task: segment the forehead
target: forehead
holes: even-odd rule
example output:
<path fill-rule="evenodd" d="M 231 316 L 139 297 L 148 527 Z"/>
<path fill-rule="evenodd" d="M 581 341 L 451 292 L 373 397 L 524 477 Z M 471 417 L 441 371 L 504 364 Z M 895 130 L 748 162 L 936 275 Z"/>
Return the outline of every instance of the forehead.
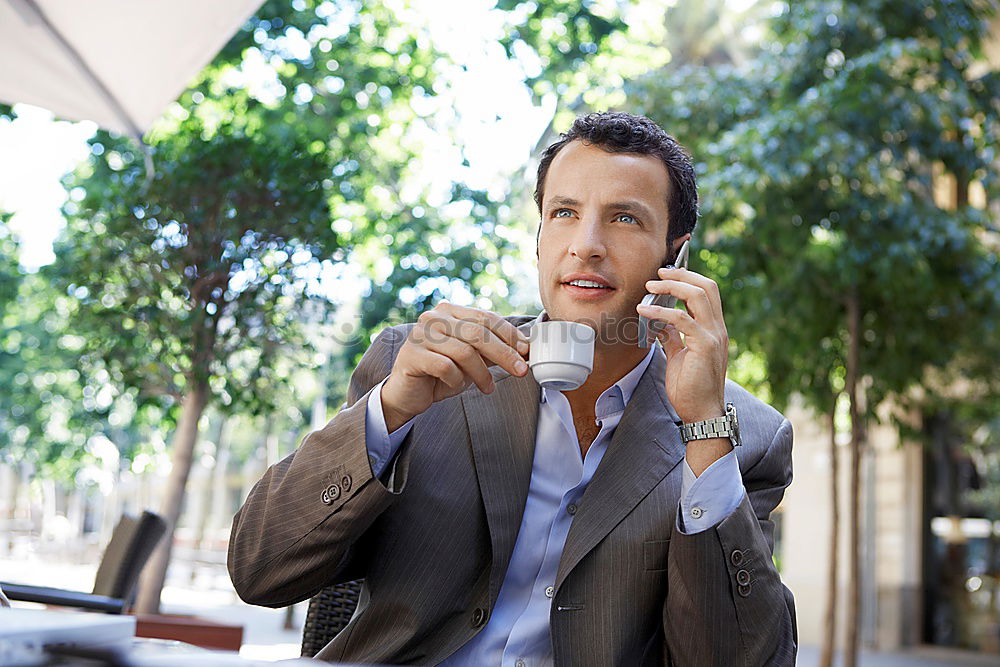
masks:
<path fill-rule="evenodd" d="M 561 149 L 551 163 L 544 183 L 543 204 L 555 196 L 567 196 L 579 199 L 583 195 L 599 195 L 602 200 L 612 201 L 626 198 L 639 199 L 657 211 L 666 211 L 670 185 L 666 167 L 658 157 L 629 153 L 611 153 L 597 146 L 574 140 Z"/>

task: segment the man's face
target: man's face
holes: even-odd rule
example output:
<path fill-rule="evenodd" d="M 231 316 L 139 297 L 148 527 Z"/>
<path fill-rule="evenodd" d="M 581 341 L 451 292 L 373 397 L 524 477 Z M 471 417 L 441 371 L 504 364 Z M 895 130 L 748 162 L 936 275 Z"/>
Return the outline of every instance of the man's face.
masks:
<path fill-rule="evenodd" d="M 667 253 L 669 179 L 666 168 L 657 157 L 609 152 L 576 139 L 563 147 L 551 163 L 544 185 L 538 248 L 539 289 L 543 305 L 552 320 L 560 320 L 617 323 L 638 318 L 635 307 L 646 293 L 645 282 L 654 278 Z M 582 285 L 570 284 L 578 280 L 591 281 Z M 599 282 L 603 287 L 584 286 Z"/>

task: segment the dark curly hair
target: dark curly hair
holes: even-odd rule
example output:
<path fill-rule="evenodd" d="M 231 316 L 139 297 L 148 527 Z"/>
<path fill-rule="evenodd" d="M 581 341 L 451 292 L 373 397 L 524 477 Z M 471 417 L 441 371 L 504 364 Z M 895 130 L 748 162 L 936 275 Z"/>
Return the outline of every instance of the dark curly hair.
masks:
<path fill-rule="evenodd" d="M 667 204 L 669 220 L 667 241 L 669 246 L 673 240 L 693 231 L 698 217 L 698 202 L 695 173 L 690 155 L 679 142 L 648 118 L 623 112 L 599 112 L 578 117 L 568 131 L 560 135 L 560 139 L 546 148 L 539 163 L 534 198 L 540 213 L 546 176 L 551 162 L 561 149 L 569 143 L 578 139 L 601 148 L 609 152 L 648 155 L 659 158 L 664 164 L 668 172 L 670 187 Z"/>

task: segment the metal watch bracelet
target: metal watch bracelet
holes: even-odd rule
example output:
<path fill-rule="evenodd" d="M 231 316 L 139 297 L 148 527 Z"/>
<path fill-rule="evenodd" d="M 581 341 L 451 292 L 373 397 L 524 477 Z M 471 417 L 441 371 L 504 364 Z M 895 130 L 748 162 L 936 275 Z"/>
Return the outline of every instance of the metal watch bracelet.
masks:
<path fill-rule="evenodd" d="M 682 424 L 680 428 L 681 436 L 684 443 L 696 440 L 719 438 L 729 438 L 734 446 L 740 446 L 739 429 L 735 408 L 732 403 L 726 403 L 726 415 L 696 422 Z"/>

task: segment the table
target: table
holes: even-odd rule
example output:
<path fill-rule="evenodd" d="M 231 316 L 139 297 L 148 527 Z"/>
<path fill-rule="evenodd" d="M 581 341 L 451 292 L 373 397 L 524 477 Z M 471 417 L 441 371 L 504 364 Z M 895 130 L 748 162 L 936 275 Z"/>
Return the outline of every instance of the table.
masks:
<path fill-rule="evenodd" d="M 97 665 L 128 665 L 132 667 L 164 667 L 197 665 L 201 667 L 246 667 L 256 665 L 269 667 L 277 664 L 290 667 L 305 665 L 315 667 L 318 662 L 306 659 L 297 659 L 273 662 L 244 659 L 234 652 L 209 650 L 178 641 L 135 637 L 136 621 L 135 616 L 18 608 L 0 608 L 0 665 L 23 665 L 29 667 L 58 666 L 91 667 Z"/>

